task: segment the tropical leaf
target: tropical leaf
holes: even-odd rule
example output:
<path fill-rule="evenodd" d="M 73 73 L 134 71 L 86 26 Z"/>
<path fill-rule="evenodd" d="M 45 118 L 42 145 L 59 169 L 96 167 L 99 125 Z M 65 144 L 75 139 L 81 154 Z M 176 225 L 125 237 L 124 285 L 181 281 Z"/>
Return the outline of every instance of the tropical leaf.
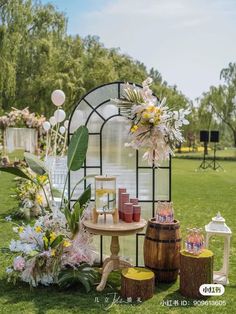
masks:
<path fill-rule="evenodd" d="M 73 211 L 71 215 L 71 224 L 70 229 L 73 234 L 76 234 L 78 232 L 79 228 L 79 221 L 84 209 L 85 208 L 81 207 L 79 202 L 77 202 L 73 207 Z"/>
<path fill-rule="evenodd" d="M 28 165 L 31 169 L 33 171 L 37 174 L 39 175 L 43 175 L 47 172 L 44 164 L 38 157 L 30 153 L 25 152 L 24 155 L 26 161 Z"/>
<path fill-rule="evenodd" d="M 98 277 L 98 272 L 93 268 L 87 264 L 83 263 L 85 264 L 80 265 L 76 270 L 72 269 L 68 269 L 64 270 L 59 274 L 58 278 L 58 282 L 59 286 L 66 288 L 73 286 L 79 283 L 82 284 L 85 289 L 87 293 L 91 290 L 92 285 L 94 285 Z"/>
<path fill-rule="evenodd" d="M 62 192 L 59 190 L 53 187 L 52 190 L 53 197 L 58 197 L 59 199 L 62 195 Z"/>
<path fill-rule="evenodd" d="M 64 237 L 63 235 L 58 235 L 60 236 L 57 236 L 53 242 L 51 244 L 51 248 L 54 248 L 58 245 L 63 241 Z"/>
<path fill-rule="evenodd" d="M 65 217 L 69 226 L 70 226 L 72 217 L 71 218 L 71 213 L 68 207 L 66 206 L 64 209 L 64 211 Z"/>
<path fill-rule="evenodd" d="M 84 209 L 82 208 L 84 207 L 81 207 L 79 202 L 77 202 L 73 207 L 73 211 L 72 215 L 74 220 L 77 222 L 78 222 L 80 217 L 81 217 L 82 214 Z"/>
<path fill-rule="evenodd" d="M 79 170 L 82 166 L 86 156 L 88 145 L 88 140 L 89 136 L 87 127 L 85 126 L 80 126 L 74 133 L 71 139 L 68 149 L 68 154 L 67 163 L 68 171 L 72 170 L 73 171 Z"/>
<path fill-rule="evenodd" d="M 73 188 L 72 192 L 71 193 L 71 199 L 73 195 L 73 194 L 76 189 L 78 185 L 89 178 L 92 178 L 96 176 L 96 174 L 93 174 L 85 176 L 77 182 Z"/>
<path fill-rule="evenodd" d="M 35 183 L 35 181 L 33 179 L 20 169 L 16 167 L 11 167 L 12 166 L 8 167 L 0 167 L 0 171 L 4 172 L 9 173 L 22 178 L 25 179 L 29 180 Z"/>
<path fill-rule="evenodd" d="M 79 202 L 80 206 L 81 207 L 87 203 L 91 198 L 91 184 L 88 185 L 88 186 L 81 195 L 78 199 L 76 203 Z"/>

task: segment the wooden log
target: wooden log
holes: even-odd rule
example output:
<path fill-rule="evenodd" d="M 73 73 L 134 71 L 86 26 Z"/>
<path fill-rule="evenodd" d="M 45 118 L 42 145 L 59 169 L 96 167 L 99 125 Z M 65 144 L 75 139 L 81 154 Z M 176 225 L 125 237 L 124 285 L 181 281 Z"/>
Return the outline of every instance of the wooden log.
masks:
<path fill-rule="evenodd" d="M 208 284 L 213 283 L 213 255 L 212 251 L 206 249 L 199 255 L 194 255 L 183 250 L 180 253 L 180 291 L 183 296 L 193 298 L 203 298 L 199 291 L 200 286 L 203 284 Z"/>
<path fill-rule="evenodd" d="M 148 299 L 152 297 L 154 293 L 155 283 L 155 275 L 152 271 L 145 268 L 131 267 L 129 268 L 124 268 L 121 273 L 121 294 L 123 298 L 132 298 L 132 301 L 137 301 L 138 299 L 143 301 Z"/>
<path fill-rule="evenodd" d="M 144 259 L 145 267 L 150 268 L 154 272 L 156 276 L 156 280 L 160 282 L 172 282 L 176 280 L 179 272 L 179 265 L 180 261 L 179 254 L 181 246 L 181 241 L 180 226 L 179 221 L 176 220 L 172 223 L 162 223 L 156 222 L 155 218 L 148 221 L 144 243 Z"/>

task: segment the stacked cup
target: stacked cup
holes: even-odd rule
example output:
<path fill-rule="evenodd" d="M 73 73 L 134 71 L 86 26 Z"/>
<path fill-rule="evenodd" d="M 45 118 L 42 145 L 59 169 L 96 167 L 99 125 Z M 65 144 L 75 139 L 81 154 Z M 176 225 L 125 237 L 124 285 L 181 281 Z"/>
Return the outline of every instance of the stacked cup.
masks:
<path fill-rule="evenodd" d="M 118 201 L 119 207 L 119 218 L 124 221 L 128 223 L 130 223 L 133 221 L 138 222 L 140 221 L 141 211 L 141 207 L 138 203 L 138 198 L 129 198 L 129 194 L 127 193 L 125 188 L 119 188 L 118 192 L 119 194 L 119 203 Z"/>

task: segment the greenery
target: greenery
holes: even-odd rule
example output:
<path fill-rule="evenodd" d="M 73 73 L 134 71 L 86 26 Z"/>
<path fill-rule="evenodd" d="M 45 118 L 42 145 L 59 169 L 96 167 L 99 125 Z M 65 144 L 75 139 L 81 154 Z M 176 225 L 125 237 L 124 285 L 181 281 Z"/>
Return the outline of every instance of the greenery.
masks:
<path fill-rule="evenodd" d="M 140 83 L 150 74 L 154 80 L 154 91 L 161 97 L 167 96 L 169 100 L 169 105 L 180 107 L 188 102 L 182 93 L 178 91 L 176 86 L 170 87 L 157 70 L 152 69 L 148 71 L 144 65 L 128 56 L 120 53 L 119 49 L 106 49 L 97 36 L 89 36 L 85 38 L 67 35 L 67 17 L 62 13 L 57 11 L 51 4 L 41 5 L 39 1 L 33 0 L 0 0 L 0 105 L 3 111 L 7 111 L 13 106 L 17 108 L 24 108 L 28 106 L 31 111 L 41 113 L 49 117 L 54 109 L 53 106 L 48 106 L 51 93 L 54 89 L 62 89 L 66 95 L 65 111 L 71 108 L 85 92 L 101 84 L 119 80 L 130 81 Z"/>
<path fill-rule="evenodd" d="M 218 86 L 211 86 L 209 91 L 203 93 L 200 99 L 199 118 L 201 118 L 201 125 L 208 129 L 220 128 L 223 136 L 223 140 L 227 140 L 230 136 L 233 140 L 234 145 L 236 148 L 236 122 L 235 118 L 236 110 L 236 63 L 229 63 L 227 68 L 222 69 L 220 76 L 222 84 Z"/>
<path fill-rule="evenodd" d="M 65 111 L 70 112 L 72 107 L 84 93 L 101 84 L 119 80 L 140 83 L 148 76 L 152 77 L 154 81 L 152 87 L 155 94 L 160 98 L 167 97 L 169 107 L 178 109 L 188 106 L 193 110 L 189 118 L 191 124 L 184 128 L 185 137 L 190 142 L 197 142 L 200 129 L 221 129 L 221 141 L 227 146 L 232 144 L 236 145 L 235 105 L 232 101 L 236 94 L 236 63 L 231 63 L 219 73 L 222 82 L 220 86 L 214 86 L 199 96 L 197 106 L 193 106 L 192 101 L 186 98 L 176 86 L 170 86 L 162 77 L 159 71 L 153 68 L 149 70 L 140 62 L 114 48 L 108 49 L 100 42 L 98 37 L 90 35 L 84 38 L 77 35 L 71 36 L 67 34 L 67 19 L 64 13 L 60 12 L 51 4 L 43 5 L 38 0 L 0 0 L 0 112 L 9 111 L 12 106 L 22 109 L 28 106 L 31 111 L 50 116 L 54 110 L 53 106 L 48 106 L 51 93 L 54 89 L 63 89 L 66 95 Z"/>
<path fill-rule="evenodd" d="M 175 206 L 175 212 L 176 218 L 180 220 L 182 233 L 184 239 L 186 227 L 203 226 L 208 223 L 215 214 L 220 211 L 234 234 L 236 231 L 234 220 L 234 205 L 236 201 L 235 186 L 236 167 L 234 162 L 222 162 L 222 165 L 226 171 L 214 172 L 215 171 L 201 172 L 194 172 L 199 165 L 199 161 L 177 160 L 173 159 L 173 199 Z M 120 281 L 120 276 L 119 272 L 114 272 L 110 275 L 108 285 L 103 292 L 98 294 L 93 288 L 88 294 L 74 287 L 66 291 L 58 288 L 51 288 L 39 287 L 30 291 L 29 286 L 19 283 L 15 286 L 6 282 L 5 268 L 9 263 L 5 255 L 1 254 L 1 262 L 0 297 L 1 313 L 23 313 L 27 314 L 36 313 L 45 313 L 49 314 L 58 313 L 104 313 L 104 308 L 111 305 L 113 297 L 111 293 L 118 292 Z M 156 288 L 154 297 L 142 304 L 129 305 L 124 303 L 111 306 L 110 313 L 158 313 L 190 313 L 223 313 L 234 312 L 235 304 L 235 287 L 234 280 L 236 273 L 235 236 L 232 240 L 230 262 L 230 271 L 229 275 L 230 285 L 226 287 L 225 295 L 218 297 L 213 297 L 206 300 L 209 302 L 221 301 L 226 302 L 226 306 L 218 306 L 214 305 L 202 306 L 194 306 L 193 300 L 186 306 L 173 306 L 169 307 L 160 305 L 161 301 L 176 300 L 183 301 L 187 300 L 178 293 L 178 282 L 171 284 L 158 284 Z M 12 237 L 11 223 L 4 221 L 4 217 L 10 214 L 10 208 L 14 206 L 14 199 L 10 198 L 11 189 L 14 185 L 12 178 L 9 174 L 3 173 L 0 175 L 1 191 L 1 219 L 2 217 L 0 247 L 6 246 Z M 215 256 L 215 268 L 219 270 L 221 263 L 221 258 L 223 242 L 214 237 L 210 248 L 213 249 Z M 95 299 L 97 296 L 99 303 Z"/>

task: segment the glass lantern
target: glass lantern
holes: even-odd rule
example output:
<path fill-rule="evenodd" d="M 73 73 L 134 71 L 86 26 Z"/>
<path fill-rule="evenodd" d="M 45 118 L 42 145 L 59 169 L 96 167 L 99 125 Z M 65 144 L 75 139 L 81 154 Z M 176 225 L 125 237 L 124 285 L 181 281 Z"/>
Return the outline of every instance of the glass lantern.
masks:
<path fill-rule="evenodd" d="M 95 176 L 95 201 L 94 216 L 93 214 L 94 219 L 94 223 L 97 223 L 99 214 L 100 215 L 104 215 L 104 221 L 106 221 L 106 215 L 110 213 L 113 217 L 113 222 L 116 223 L 118 222 L 118 210 L 116 206 L 116 177 L 112 176 Z"/>

